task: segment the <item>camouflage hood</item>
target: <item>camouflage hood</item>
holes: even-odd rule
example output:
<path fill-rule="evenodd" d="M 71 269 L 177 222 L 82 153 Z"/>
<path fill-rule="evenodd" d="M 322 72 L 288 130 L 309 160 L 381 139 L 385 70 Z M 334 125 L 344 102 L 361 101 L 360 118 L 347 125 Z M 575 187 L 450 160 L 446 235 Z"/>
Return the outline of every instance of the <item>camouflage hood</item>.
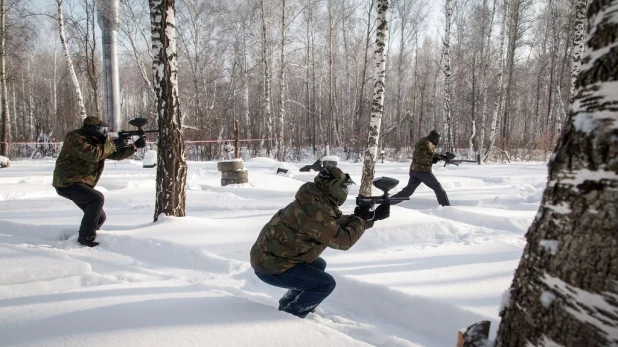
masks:
<path fill-rule="evenodd" d="M 330 167 L 320 170 L 318 175 L 313 179 L 319 189 L 326 194 L 328 199 L 338 206 L 341 206 L 345 201 L 347 199 L 348 193 L 347 187 L 351 184 L 356 184 L 352 180 L 349 175 L 345 173 L 340 169 L 336 167 Z"/>
<path fill-rule="evenodd" d="M 358 217 L 342 215 L 332 197 L 318 183 L 310 182 L 300 187 L 293 202 L 277 212 L 263 228 L 251 250 L 251 265 L 258 272 L 266 274 L 274 274 L 283 273 L 297 264 L 310 263 L 317 259 L 322 252 L 328 247 L 344 250 L 348 249 L 358 241 L 366 229 L 365 221 Z"/>

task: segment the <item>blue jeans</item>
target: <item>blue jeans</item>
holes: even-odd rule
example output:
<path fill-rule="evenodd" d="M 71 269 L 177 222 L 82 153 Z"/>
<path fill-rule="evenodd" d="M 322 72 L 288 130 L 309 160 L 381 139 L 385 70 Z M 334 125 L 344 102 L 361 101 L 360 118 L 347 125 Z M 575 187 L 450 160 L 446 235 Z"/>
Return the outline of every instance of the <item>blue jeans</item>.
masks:
<path fill-rule="evenodd" d="M 299 317 L 304 318 L 332 293 L 335 287 L 336 283 L 333 277 L 324 271 L 326 264 L 324 258 L 318 257 L 315 261 L 309 264 L 299 264 L 295 266 L 283 273 L 273 275 L 260 273 L 256 272 L 257 277 L 264 282 L 274 286 L 289 289 L 279 301 L 279 310 L 284 311 Z"/>

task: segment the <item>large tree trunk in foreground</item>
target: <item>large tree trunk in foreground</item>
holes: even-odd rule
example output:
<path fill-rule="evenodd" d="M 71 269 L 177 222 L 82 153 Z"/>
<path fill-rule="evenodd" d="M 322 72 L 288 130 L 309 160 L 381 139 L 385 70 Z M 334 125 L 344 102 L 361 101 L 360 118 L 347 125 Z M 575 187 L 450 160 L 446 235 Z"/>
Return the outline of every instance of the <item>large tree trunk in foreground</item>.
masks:
<path fill-rule="evenodd" d="M 187 163 L 185 159 L 184 144 L 181 132 L 181 116 L 178 97 L 178 73 L 175 22 L 175 0 L 150 0 L 152 39 L 154 58 L 153 62 L 154 82 L 154 87 L 157 98 L 158 125 L 159 129 L 157 177 L 156 188 L 156 201 L 154 218 L 155 222 L 159 215 L 163 213 L 169 216 L 184 216 L 185 212 Z"/>
<path fill-rule="evenodd" d="M 618 73 L 618 0 L 594 0 L 587 11 L 590 28 L 567 125 L 549 165 L 550 178 L 538 214 L 527 234 L 527 244 L 510 290 L 510 301 L 501 313 L 502 319 L 496 341 L 496 346 L 618 346 L 618 140 L 618 98 L 616 77 Z"/>

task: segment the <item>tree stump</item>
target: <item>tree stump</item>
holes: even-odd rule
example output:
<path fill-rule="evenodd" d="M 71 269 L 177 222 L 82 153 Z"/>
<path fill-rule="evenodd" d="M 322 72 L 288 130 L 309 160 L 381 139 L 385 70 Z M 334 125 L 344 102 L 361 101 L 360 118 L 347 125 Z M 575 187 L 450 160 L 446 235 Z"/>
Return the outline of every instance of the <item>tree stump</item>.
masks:
<path fill-rule="evenodd" d="M 248 171 L 244 169 L 243 161 L 239 160 L 235 160 L 231 161 L 223 161 L 217 163 L 217 168 L 221 173 L 221 186 L 225 186 L 231 184 L 237 184 L 248 183 Z"/>

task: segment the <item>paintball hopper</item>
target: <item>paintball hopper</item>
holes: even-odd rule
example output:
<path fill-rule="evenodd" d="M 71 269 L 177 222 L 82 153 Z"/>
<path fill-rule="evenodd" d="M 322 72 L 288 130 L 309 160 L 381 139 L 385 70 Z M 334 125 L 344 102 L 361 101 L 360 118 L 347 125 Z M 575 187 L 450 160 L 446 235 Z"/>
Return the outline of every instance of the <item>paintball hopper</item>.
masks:
<path fill-rule="evenodd" d="M 384 194 L 396 187 L 399 183 L 399 180 L 389 177 L 378 177 L 373 180 L 373 185 L 377 188 L 383 191 Z"/>
<path fill-rule="evenodd" d="M 131 119 L 128 123 L 133 126 L 140 128 L 148 123 L 148 120 L 145 118 L 138 117 L 138 118 Z"/>

